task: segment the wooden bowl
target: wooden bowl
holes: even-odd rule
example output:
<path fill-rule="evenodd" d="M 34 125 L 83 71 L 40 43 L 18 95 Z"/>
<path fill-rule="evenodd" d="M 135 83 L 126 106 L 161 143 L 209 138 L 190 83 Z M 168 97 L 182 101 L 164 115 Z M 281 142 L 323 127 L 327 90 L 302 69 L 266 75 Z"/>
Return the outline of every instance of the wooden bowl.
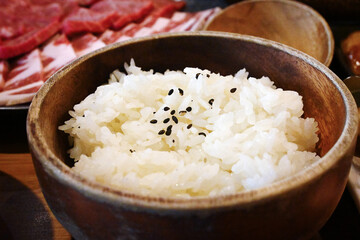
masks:
<path fill-rule="evenodd" d="M 327 66 L 329 66 L 332 60 L 334 52 L 334 40 L 331 29 L 328 24 L 322 16 L 310 7 L 304 4 L 295 1 L 281 0 L 254 0 L 252 1 L 244 1 L 231 5 L 218 14 L 214 19 L 205 26 L 205 30 L 227 32 L 251 35 L 279 42 L 295 48 L 306 53 L 315 58 Z"/>
<path fill-rule="evenodd" d="M 167 34 L 140 39 L 136 39 L 106 47 L 76 60 L 58 72 L 45 83 L 33 100 L 29 110 L 27 122 L 27 134 L 35 168 L 44 195 L 53 213 L 75 239 L 296 239 L 309 238 L 322 227 L 329 218 L 339 201 L 345 187 L 354 150 L 357 126 L 357 109 L 351 94 L 341 80 L 325 66 L 307 55 L 281 44 L 255 37 L 214 32 L 195 32 L 189 33 Z M 303 96 L 305 116 L 315 118 L 319 124 L 319 133 L 320 141 L 317 151 L 322 157 L 320 160 L 290 177 L 256 190 L 246 191 L 231 195 L 185 199 L 177 198 L 150 197 L 116 190 L 87 179 L 70 169 L 72 163 L 67 153 L 68 147 L 67 136 L 56 128 L 69 118 L 68 112 L 98 86 L 106 82 L 110 72 L 128 62 L 132 57 L 143 69 L 159 71 L 182 69 L 187 66 L 206 68 L 222 74 L 232 74 L 245 67 L 253 77 L 269 76 L 279 87 L 298 91 Z"/>

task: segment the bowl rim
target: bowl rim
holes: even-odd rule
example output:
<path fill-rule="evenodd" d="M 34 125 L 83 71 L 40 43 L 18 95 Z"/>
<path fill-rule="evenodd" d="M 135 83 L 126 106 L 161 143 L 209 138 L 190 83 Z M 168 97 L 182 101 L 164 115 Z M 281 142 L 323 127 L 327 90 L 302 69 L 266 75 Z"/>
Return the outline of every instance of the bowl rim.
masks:
<path fill-rule="evenodd" d="M 332 61 L 334 56 L 335 46 L 335 42 L 333 34 L 331 29 L 328 23 L 325 19 L 320 13 L 310 6 L 304 3 L 298 1 L 280 0 L 246 0 L 244 1 L 238 2 L 227 7 L 218 13 L 204 26 L 204 31 L 205 29 L 206 31 L 213 21 L 225 11 L 230 10 L 236 7 L 249 4 L 256 2 L 266 3 L 277 2 L 299 8 L 309 13 L 314 16 L 320 21 L 325 31 L 327 38 L 327 48 L 328 50 L 327 55 L 324 61 L 324 62 L 318 60 L 328 67 L 329 67 Z M 243 35 L 247 35 L 245 34 L 240 34 Z"/>
<path fill-rule="evenodd" d="M 195 32 L 168 33 L 133 39 L 107 46 L 97 50 L 75 60 L 58 71 L 43 85 L 34 98 L 29 108 L 26 125 L 29 146 L 33 159 L 37 159 L 46 173 L 62 184 L 70 187 L 91 199 L 117 206 L 127 206 L 133 209 L 149 211 L 160 210 L 164 211 L 197 210 L 214 210 L 236 206 L 247 206 L 274 198 L 299 187 L 308 184 L 335 165 L 349 150 L 356 136 L 358 124 L 356 103 L 350 92 L 345 85 L 330 69 L 312 57 L 288 46 L 273 41 L 246 35 L 205 31 Z M 194 37 L 226 38 L 249 42 L 273 48 L 294 56 L 300 60 L 305 62 L 324 74 L 339 91 L 344 102 L 346 115 L 343 131 L 334 145 L 319 161 L 289 177 L 283 179 L 261 188 L 253 190 L 248 190 L 233 194 L 211 197 L 182 198 L 168 197 L 151 197 L 114 189 L 83 177 L 74 171 L 51 152 L 42 134 L 41 127 L 38 121 L 41 104 L 50 88 L 54 85 L 56 81 L 72 69 L 93 56 L 118 48 L 144 41 L 150 41 L 158 39 L 184 37 Z"/>

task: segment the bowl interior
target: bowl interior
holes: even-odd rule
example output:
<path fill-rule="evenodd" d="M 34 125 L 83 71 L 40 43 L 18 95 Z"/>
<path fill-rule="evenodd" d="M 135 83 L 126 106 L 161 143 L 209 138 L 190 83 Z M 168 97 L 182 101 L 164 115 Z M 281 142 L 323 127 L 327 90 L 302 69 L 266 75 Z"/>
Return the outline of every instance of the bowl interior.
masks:
<path fill-rule="evenodd" d="M 245 68 L 249 71 L 250 75 L 256 77 L 267 76 L 274 81 L 277 87 L 296 91 L 303 96 L 305 117 L 313 117 L 318 121 L 320 141 L 318 145 L 318 152 L 322 157 L 329 151 L 336 142 L 343 131 L 346 118 L 346 106 L 338 86 L 328 78 L 337 78 L 327 68 L 305 55 L 287 48 L 282 45 L 253 37 L 230 34 L 199 32 L 200 33 L 171 34 L 126 42 L 110 46 L 88 55 L 72 63 L 56 74 L 44 85 L 32 102 L 28 119 L 28 128 L 35 129 L 31 124 L 36 124 L 37 135 L 41 135 L 40 143 L 36 143 L 42 151 L 49 151 L 69 166 L 73 165 L 67 153 L 69 148 L 67 136 L 57 128 L 70 118 L 67 112 L 89 94 L 95 91 L 96 87 L 106 82 L 111 72 L 116 69 L 123 70 L 123 64 L 133 58 L 138 66 L 148 70 L 152 69 L 163 72 L 167 69 L 178 70 L 188 66 L 206 68 L 224 75 L 229 74 L 235 74 L 238 70 Z"/>
<path fill-rule="evenodd" d="M 329 67 L 333 56 L 334 48 L 334 42 L 331 30 L 326 21 L 316 11 L 305 5 L 294 1 L 274 0 L 256 0 L 254 1 L 245 1 L 232 5 L 225 9 L 212 20 L 206 27 L 207 30 L 228 32 L 244 34 L 265 38 L 282 43 L 295 48 L 308 54 Z"/>

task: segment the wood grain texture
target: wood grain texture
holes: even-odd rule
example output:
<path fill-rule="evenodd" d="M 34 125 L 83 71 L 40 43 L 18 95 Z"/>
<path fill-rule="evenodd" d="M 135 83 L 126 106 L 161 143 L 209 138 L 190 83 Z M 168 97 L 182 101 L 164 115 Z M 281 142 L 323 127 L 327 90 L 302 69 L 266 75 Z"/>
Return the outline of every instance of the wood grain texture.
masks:
<path fill-rule="evenodd" d="M 334 51 L 334 42 L 331 30 L 326 21 L 314 10 L 303 4 L 291 1 L 275 0 L 270 1 L 266 0 L 257 0 L 253 1 L 245 1 L 230 6 L 225 9 L 210 22 L 206 28 L 207 30 L 237 33 L 260 37 L 279 42 L 295 48 L 308 54 L 328 66 L 330 65 Z"/>
<path fill-rule="evenodd" d="M 37 239 L 48 240 L 52 239 L 63 240 L 67 240 L 72 239 L 70 235 L 60 224 L 51 212 L 45 200 L 38 182 L 33 165 L 30 154 L 27 153 L 23 154 L 0 154 L 0 239 Z"/>

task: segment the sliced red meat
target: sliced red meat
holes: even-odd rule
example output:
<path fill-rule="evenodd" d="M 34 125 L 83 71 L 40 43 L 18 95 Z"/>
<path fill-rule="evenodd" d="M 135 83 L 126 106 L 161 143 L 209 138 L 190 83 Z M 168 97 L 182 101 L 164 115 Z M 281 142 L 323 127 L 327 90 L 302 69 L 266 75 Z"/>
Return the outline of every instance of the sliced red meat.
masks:
<path fill-rule="evenodd" d="M 0 41 L 0 59 L 7 59 L 30 51 L 45 41 L 57 32 L 60 27 L 60 18 L 63 12 L 59 4 L 55 3 L 47 5 L 36 5 L 28 6 L 16 5 L 6 8 L 0 8 L 0 29 L 2 41 Z"/>
<path fill-rule="evenodd" d="M 0 39 L 9 39 L 17 37 L 26 32 L 26 27 L 24 23 L 20 22 L 15 18 L 7 16 L 1 12 L 0 13 Z"/>
<path fill-rule="evenodd" d="M 5 83 L 5 80 L 7 76 L 9 69 L 8 62 L 4 60 L 0 61 L 0 92 L 3 88 Z"/>
<path fill-rule="evenodd" d="M 99 33 L 103 32 L 111 26 L 114 28 L 120 28 L 130 22 L 139 20 L 149 13 L 153 7 L 152 1 L 147 0 L 103 0 L 94 4 L 89 8 L 80 8 L 69 15 L 63 22 L 63 32 L 67 35 L 72 35 L 78 33 L 90 32 L 93 33 Z"/>
<path fill-rule="evenodd" d="M 13 105 L 30 102 L 36 93 L 40 88 L 42 86 L 43 82 L 39 81 L 17 88 L 0 92 L 0 105 L 3 106 L 8 106 Z"/>
<path fill-rule="evenodd" d="M 92 34 L 88 33 L 88 34 L 83 35 L 72 40 L 71 43 L 74 50 L 77 56 L 82 56 L 88 53 L 96 50 L 106 45 L 103 41 L 99 39 Z"/>
<path fill-rule="evenodd" d="M 101 34 L 100 39 L 102 41 L 106 44 L 108 45 L 109 44 L 116 42 L 116 38 L 117 39 L 123 34 L 119 31 L 107 30 L 105 32 Z"/>
<path fill-rule="evenodd" d="M 43 67 L 41 62 L 40 53 L 38 49 L 36 49 L 31 52 L 25 55 L 17 60 L 11 65 L 11 69 L 7 76 L 4 86 L 4 90 L 9 90 L 21 87 L 30 84 L 37 82 L 43 83 L 43 74 L 42 76 Z"/>
<path fill-rule="evenodd" d="M 214 16 L 218 13 L 220 12 L 221 8 L 215 7 L 217 8 L 214 8 L 198 12 L 195 16 L 197 20 L 195 24 L 189 29 L 189 31 L 193 31 L 202 30 L 205 25 L 210 21 L 211 21 Z"/>
<path fill-rule="evenodd" d="M 145 31 L 141 29 L 146 29 L 150 28 L 154 25 L 158 18 L 161 18 L 158 16 L 149 15 L 151 16 L 147 16 L 141 23 L 131 23 L 129 24 L 119 31 L 117 31 L 113 34 L 112 35 L 111 40 L 113 40 L 114 41 L 110 43 L 122 41 L 124 39 L 128 39 L 129 37 L 133 37 L 136 33 L 140 31 Z"/>
<path fill-rule="evenodd" d="M 153 9 L 153 5 L 152 1 L 148 0 L 105 0 L 98 2 L 91 6 L 91 10 L 99 12 L 111 12 L 115 10 L 118 15 L 112 24 L 113 29 L 118 29 L 124 26 L 128 23 L 137 21 L 143 18 Z"/>
<path fill-rule="evenodd" d="M 79 7 L 77 0 L 30 0 L 33 4 L 42 5 L 46 5 L 54 3 L 56 3 L 60 5 L 62 10 L 62 14 L 61 18 L 63 19 L 67 16 L 74 11 L 76 11 Z"/>
<path fill-rule="evenodd" d="M 76 55 L 73 48 L 71 44 L 67 38 L 64 34 L 60 35 L 57 35 L 50 40 L 43 48 L 41 51 L 41 57 L 42 63 L 44 67 L 43 71 L 44 73 L 44 79 L 46 80 L 54 73 L 62 67 L 71 61 L 76 58 Z"/>
<path fill-rule="evenodd" d="M 174 14 L 171 24 L 166 28 L 163 30 L 166 32 L 173 32 L 190 31 L 201 30 L 202 27 L 216 14 L 220 11 L 220 8 L 214 8 L 206 10 L 205 10 L 193 13 L 178 13 Z"/>
<path fill-rule="evenodd" d="M 142 37 L 161 32 L 167 27 L 170 22 L 170 20 L 169 18 L 159 17 L 153 24 L 152 26 L 146 26 L 139 29 L 131 36 L 133 37 Z"/>
<path fill-rule="evenodd" d="M 154 2 L 154 8 L 153 10 L 141 23 L 137 24 L 129 24 L 121 30 L 122 34 L 122 35 L 130 37 L 132 37 L 136 35 L 139 36 L 144 36 L 150 32 L 148 28 L 152 28 L 159 18 L 170 18 L 174 13 L 176 11 L 184 7 L 185 6 L 185 2 L 181 1 L 163 0 L 157 0 L 155 1 Z"/>
<path fill-rule="evenodd" d="M 119 17 L 113 22 L 112 27 L 112 28 L 117 29 L 119 29 L 131 22 L 135 22 L 140 20 L 144 18 L 153 9 L 153 5 L 152 1 L 139 2 L 130 0 L 130 1 L 125 2 L 124 0 L 121 10 L 121 14 L 120 11 L 120 7 L 118 10 Z M 131 11 L 132 8 L 133 11 Z"/>
<path fill-rule="evenodd" d="M 63 32 L 67 35 L 72 35 L 78 33 L 90 32 L 95 33 L 99 33 L 103 32 L 110 27 L 113 22 L 116 18 L 118 14 L 114 11 L 108 12 L 100 12 L 94 11 L 90 9 L 84 8 L 80 8 L 75 11 L 71 13 L 68 17 L 64 19 L 62 28 Z"/>
<path fill-rule="evenodd" d="M 174 12 L 179 10 L 183 8 L 185 6 L 185 2 L 183 1 L 164 0 L 155 0 L 154 3 L 154 10 L 151 14 L 158 17 L 161 16 L 166 17 L 170 17 Z"/>
<path fill-rule="evenodd" d="M 94 3 L 100 1 L 98 0 L 77 0 L 77 1 L 79 5 L 88 6 L 94 4 Z"/>

